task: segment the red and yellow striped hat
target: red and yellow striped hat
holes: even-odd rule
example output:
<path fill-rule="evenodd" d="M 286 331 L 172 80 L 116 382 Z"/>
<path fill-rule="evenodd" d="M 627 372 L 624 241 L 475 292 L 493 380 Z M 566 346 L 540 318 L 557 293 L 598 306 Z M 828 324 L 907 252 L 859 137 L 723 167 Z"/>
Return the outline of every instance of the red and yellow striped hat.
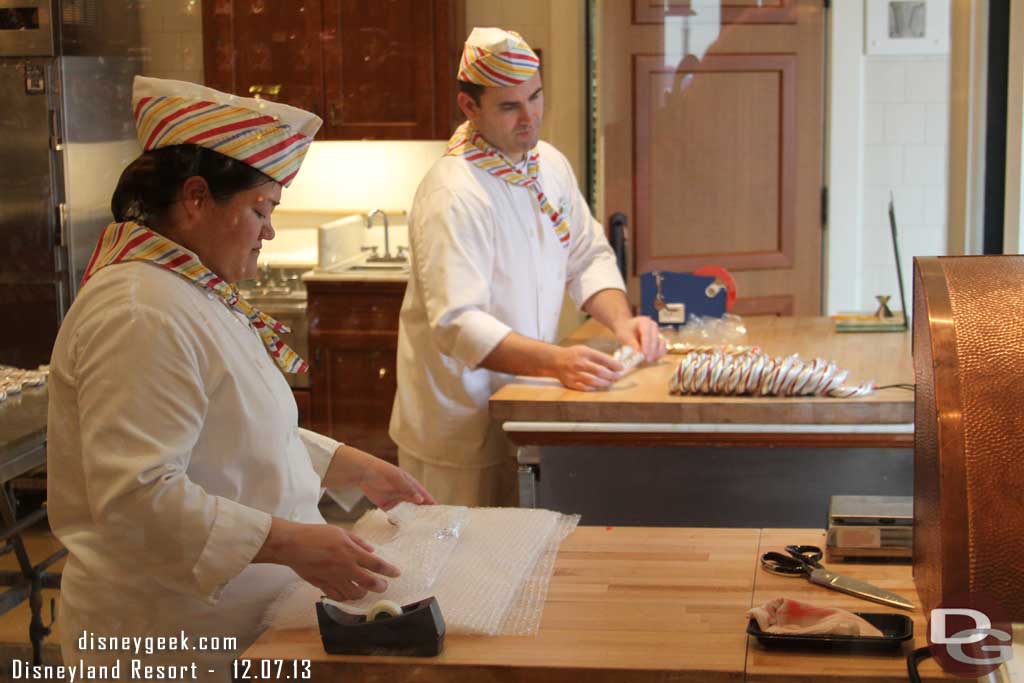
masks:
<path fill-rule="evenodd" d="M 322 123 L 321 119 L 312 113 L 284 104 L 232 95 L 189 82 L 135 76 L 132 103 L 138 137 L 145 151 L 181 144 L 194 144 L 211 149 L 256 168 L 287 187 L 298 172 L 310 144 Z"/>
<path fill-rule="evenodd" d="M 478 28 L 473 29 L 465 44 L 457 78 L 462 81 L 490 87 L 504 87 L 513 86 L 528 80 L 536 73 L 539 67 L 538 57 L 520 35 L 514 32 L 496 28 Z"/>

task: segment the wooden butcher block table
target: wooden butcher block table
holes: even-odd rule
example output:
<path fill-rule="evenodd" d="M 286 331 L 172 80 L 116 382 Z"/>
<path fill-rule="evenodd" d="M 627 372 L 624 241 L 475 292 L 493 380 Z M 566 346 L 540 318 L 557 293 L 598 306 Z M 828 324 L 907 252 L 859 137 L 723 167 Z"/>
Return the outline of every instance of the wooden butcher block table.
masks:
<path fill-rule="evenodd" d="M 388 681 L 411 680 L 430 682 L 520 681 L 527 682 L 582 681 L 642 683 L 646 681 L 743 681 L 746 637 L 744 615 L 749 606 L 759 532 L 753 529 L 724 530 L 581 527 L 562 542 L 537 637 L 447 635 L 442 653 L 436 658 L 358 657 L 325 655 L 317 630 L 266 632 L 242 657 L 256 659 L 312 659 L 312 681 Z"/>
<path fill-rule="evenodd" d="M 888 387 L 863 398 L 793 397 L 670 396 L 669 381 L 682 356 L 669 354 L 651 366 L 641 367 L 605 391 L 582 392 L 564 388 L 552 379 L 519 377 L 492 394 L 489 411 L 511 443 L 518 465 L 518 499 L 521 507 L 541 507 L 582 514 L 583 523 L 648 526 L 822 528 L 827 522 L 828 497 L 835 494 L 907 496 L 912 493 L 913 390 Z M 775 357 L 797 354 L 806 361 L 821 357 L 849 371 L 848 385 L 873 380 L 878 387 L 914 382 L 908 332 L 838 334 L 828 318 L 752 317 L 743 320 L 748 331 L 741 344 L 759 347 Z M 617 346 L 608 329 L 590 320 L 561 343 L 583 343 L 610 353 Z"/>
<path fill-rule="evenodd" d="M 771 576 L 759 569 L 758 553 L 790 543 L 823 542 L 822 533 L 796 530 L 580 527 L 561 544 L 537 636 L 447 636 L 442 654 L 435 658 L 365 657 L 326 655 L 316 629 L 267 631 L 241 657 L 253 660 L 311 660 L 312 681 L 415 681 L 431 682 L 519 681 L 534 683 L 569 681 L 641 683 L 645 681 L 842 681 L 846 683 L 905 682 L 904 657 L 911 645 L 891 657 L 767 652 L 745 634 L 747 609 L 782 594 L 862 611 L 893 611 L 793 579 Z M 836 565 L 835 569 L 871 581 L 915 599 L 908 565 Z M 932 661 L 921 666 L 926 680 L 946 680 Z M 915 643 L 924 643 L 924 620 L 915 612 Z"/>
<path fill-rule="evenodd" d="M 635 444 L 645 440 L 662 445 L 836 446 L 893 448 L 912 447 L 913 392 L 899 389 L 885 389 L 863 398 L 844 400 L 816 397 L 780 398 L 773 397 L 669 396 L 669 379 L 681 356 L 667 355 L 654 366 L 642 367 L 607 391 L 582 392 L 566 389 L 553 380 L 520 378 L 498 390 L 490 400 L 491 417 L 504 424 L 509 437 L 515 444 L 585 443 L 620 439 Z M 744 345 L 757 345 L 770 354 L 784 356 L 796 353 L 807 361 L 820 356 L 850 371 L 848 384 L 872 380 L 879 386 L 913 383 L 909 333 L 836 333 L 829 318 L 789 317 L 753 317 L 744 320 L 748 333 Z M 562 343 L 585 343 L 609 352 L 615 349 L 610 331 L 591 319 Z"/>

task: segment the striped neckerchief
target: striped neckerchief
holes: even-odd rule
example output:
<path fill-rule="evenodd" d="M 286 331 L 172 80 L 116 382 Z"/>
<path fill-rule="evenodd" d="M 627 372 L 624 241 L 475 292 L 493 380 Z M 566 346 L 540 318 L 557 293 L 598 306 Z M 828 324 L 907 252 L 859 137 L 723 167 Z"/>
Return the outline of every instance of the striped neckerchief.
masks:
<path fill-rule="evenodd" d="M 246 318 L 257 332 L 275 363 L 286 373 L 303 373 L 308 371 L 308 364 L 280 339 L 279 335 L 290 332 L 288 327 L 257 309 L 240 296 L 238 289 L 209 270 L 194 253 L 142 225 L 130 222 L 110 223 L 103 231 L 81 282 L 82 287 L 100 269 L 114 264 L 135 261 L 148 262 L 176 273 L 198 287 L 218 296 L 223 303 Z"/>
<path fill-rule="evenodd" d="M 569 248 L 570 237 L 568 221 L 551 204 L 539 183 L 539 153 L 536 147 L 528 153 L 525 174 L 522 169 L 522 164 L 513 164 L 499 150 L 488 143 L 476 128 L 469 120 L 458 128 L 450 139 L 445 154 L 447 156 L 460 156 L 490 174 L 516 186 L 528 188 L 535 196 L 542 211 L 550 219 L 556 236 L 564 248 Z"/>

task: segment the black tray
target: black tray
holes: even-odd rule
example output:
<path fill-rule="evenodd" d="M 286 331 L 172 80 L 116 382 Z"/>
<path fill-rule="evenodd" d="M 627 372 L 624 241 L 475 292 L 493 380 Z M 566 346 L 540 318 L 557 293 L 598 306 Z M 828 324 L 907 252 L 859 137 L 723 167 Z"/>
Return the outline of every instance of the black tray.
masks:
<path fill-rule="evenodd" d="M 763 646 L 771 648 L 843 652 L 887 652 L 898 650 L 903 642 L 913 637 L 913 622 L 908 616 L 894 613 L 854 613 L 882 631 L 882 636 L 805 635 L 768 633 L 760 630 L 755 619 L 750 619 L 747 629 L 747 634 L 756 637 Z"/>

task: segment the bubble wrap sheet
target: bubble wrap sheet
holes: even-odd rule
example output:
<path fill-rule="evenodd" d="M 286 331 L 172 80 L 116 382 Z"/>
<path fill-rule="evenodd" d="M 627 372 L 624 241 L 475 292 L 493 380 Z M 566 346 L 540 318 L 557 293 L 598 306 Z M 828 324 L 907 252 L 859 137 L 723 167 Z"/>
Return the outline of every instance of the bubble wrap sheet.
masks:
<path fill-rule="evenodd" d="M 403 570 L 401 578 L 390 580 L 388 590 L 380 594 L 372 593 L 362 600 L 338 605 L 347 612 L 366 612 L 377 600 L 388 599 L 403 605 L 436 595 L 449 633 L 531 635 L 538 630 L 549 581 L 560 542 L 578 525 L 579 517 L 543 510 L 508 508 L 467 508 L 448 506 L 399 507 L 390 516 L 401 520 L 398 533 L 381 510 L 369 511 L 352 530 L 375 546 L 377 553 Z M 315 605 L 322 592 L 306 582 L 298 582 L 285 591 L 264 616 L 263 625 L 275 628 L 316 628 Z"/>

